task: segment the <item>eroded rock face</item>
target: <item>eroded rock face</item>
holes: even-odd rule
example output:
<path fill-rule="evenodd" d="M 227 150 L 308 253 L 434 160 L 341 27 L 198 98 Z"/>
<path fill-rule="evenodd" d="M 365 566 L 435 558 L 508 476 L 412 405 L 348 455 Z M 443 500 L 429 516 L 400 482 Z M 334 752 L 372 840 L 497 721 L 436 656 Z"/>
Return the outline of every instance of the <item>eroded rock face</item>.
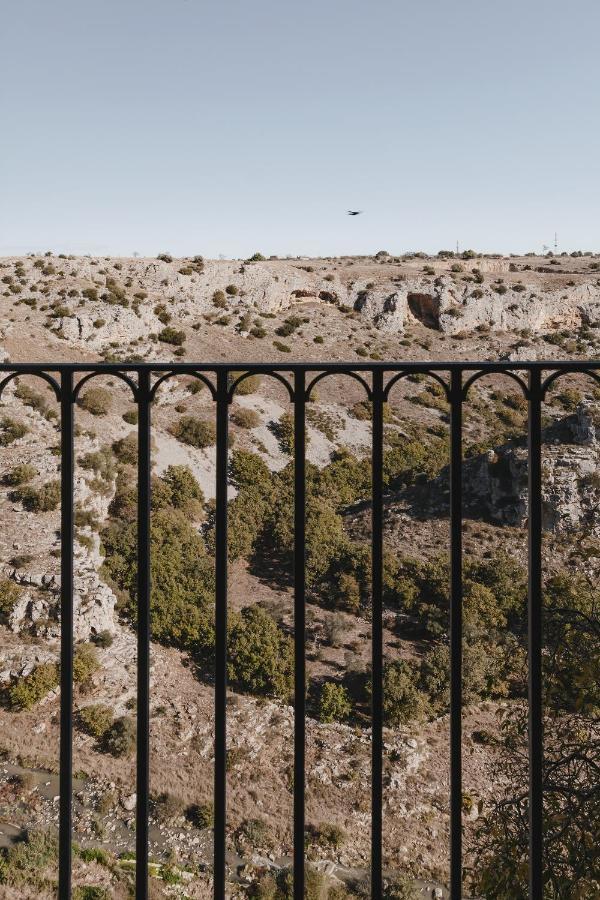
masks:
<path fill-rule="evenodd" d="M 76 581 L 74 595 L 74 636 L 76 641 L 87 641 L 94 635 L 104 631 L 113 633 L 115 629 L 115 617 L 116 597 L 110 588 L 101 581 L 97 573 L 101 560 L 96 552 L 89 553 L 77 548 L 75 556 Z M 16 633 L 32 627 L 36 634 L 48 637 L 60 637 L 60 584 L 53 573 L 31 573 L 10 569 L 5 573 L 22 586 L 23 590 L 9 617 L 9 627 Z"/>
<path fill-rule="evenodd" d="M 549 436 L 555 443 L 546 443 L 543 450 L 543 528 L 555 532 L 567 532 L 577 529 L 584 529 L 596 536 L 600 536 L 600 454 L 598 446 L 599 431 L 592 418 L 590 403 L 585 402 L 579 405 L 576 414 L 562 421 L 563 440 Z M 527 481 L 527 448 L 507 446 L 466 461 L 464 466 L 465 508 L 473 515 L 482 516 L 500 525 L 522 526 L 526 524 L 528 512 Z"/>
<path fill-rule="evenodd" d="M 358 292 L 354 305 L 355 310 L 370 318 L 374 325 L 381 330 L 393 333 L 400 333 L 404 330 L 408 307 L 406 294 L 404 291 L 370 290 L 365 289 Z"/>
<path fill-rule="evenodd" d="M 459 282 L 448 276 L 440 276 L 433 281 L 422 278 L 405 280 L 401 286 L 389 291 L 380 286 L 376 289 L 358 288 L 353 308 L 369 318 L 376 327 L 392 332 L 402 332 L 407 322 L 414 318 L 428 327 L 450 335 L 483 327 L 500 331 L 510 331 L 528 329 L 534 332 L 556 327 L 571 328 L 596 322 L 600 315 L 600 287 L 588 284 L 569 289 L 568 296 L 562 289 L 537 293 L 528 288 L 506 285 L 481 285 L 471 282 Z"/>

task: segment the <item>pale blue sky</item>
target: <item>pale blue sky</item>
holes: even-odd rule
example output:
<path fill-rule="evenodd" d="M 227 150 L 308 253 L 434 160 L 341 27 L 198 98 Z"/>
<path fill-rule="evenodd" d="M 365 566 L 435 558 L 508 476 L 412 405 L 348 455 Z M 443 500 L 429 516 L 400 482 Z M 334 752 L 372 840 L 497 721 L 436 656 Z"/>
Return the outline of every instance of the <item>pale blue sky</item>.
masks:
<path fill-rule="evenodd" d="M 600 4 L 595 0 L 502 0 L 394 0 L 218 0 L 4 0 L 1 19 L 2 117 L 0 208 L 0 252 L 157 253 L 244 256 L 256 250 L 283 255 L 392 252 L 460 246 L 488 250 L 539 250 L 558 231 L 561 248 L 600 250 L 600 110 Z M 349 218 L 346 208 L 364 209 L 364 216 Z"/>

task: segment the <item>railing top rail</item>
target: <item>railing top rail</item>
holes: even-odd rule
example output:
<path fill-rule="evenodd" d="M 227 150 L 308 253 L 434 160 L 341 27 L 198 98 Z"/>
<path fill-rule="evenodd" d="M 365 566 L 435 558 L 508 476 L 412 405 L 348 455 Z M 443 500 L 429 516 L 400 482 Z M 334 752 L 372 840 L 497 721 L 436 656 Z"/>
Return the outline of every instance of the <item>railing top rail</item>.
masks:
<path fill-rule="evenodd" d="M 233 361 L 227 362 L 89 362 L 73 363 L 52 361 L 27 363 L 19 362 L 0 362 L 0 372 L 78 372 L 101 371 L 107 373 L 129 371 L 174 372 L 182 374 L 203 371 L 235 370 L 256 373 L 308 371 L 323 372 L 365 371 L 370 372 L 380 370 L 392 372 L 413 370 L 417 371 L 450 371 L 454 370 L 499 372 L 520 370 L 524 371 L 555 370 L 574 372 L 600 369 L 600 359 L 588 360 L 484 361 L 469 360 L 453 361 L 434 360 L 378 361 L 365 362 L 353 361 L 320 362 L 316 361 L 264 362 Z"/>

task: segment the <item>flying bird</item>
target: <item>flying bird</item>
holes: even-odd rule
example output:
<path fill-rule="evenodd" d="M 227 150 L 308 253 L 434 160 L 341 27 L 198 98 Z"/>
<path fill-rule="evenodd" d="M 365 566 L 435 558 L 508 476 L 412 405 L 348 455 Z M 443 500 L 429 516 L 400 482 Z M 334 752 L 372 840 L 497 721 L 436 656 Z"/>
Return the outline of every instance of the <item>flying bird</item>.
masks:
<path fill-rule="evenodd" d="M 348 210 L 348 215 L 352 216 L 356 216 L 362 214 L 363 211 L 362 210 L 358 211 L 354 210 Z"/>

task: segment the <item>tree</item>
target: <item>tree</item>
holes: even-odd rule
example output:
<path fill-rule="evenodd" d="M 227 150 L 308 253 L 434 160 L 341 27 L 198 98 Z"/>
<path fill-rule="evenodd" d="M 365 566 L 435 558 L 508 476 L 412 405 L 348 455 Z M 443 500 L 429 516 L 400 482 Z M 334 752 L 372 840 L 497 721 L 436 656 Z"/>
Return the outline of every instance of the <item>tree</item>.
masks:
<path fill-rule="evenodd" d="M 232 684 L 236 685 L 239 689 L 253 693 L 276 697 L 288 701 L 293 693 L 294 657 L 292 640 L 278 626 L 268 613 L 260 606 L 251 606 L 231 615 L 228 638 L 228 676 Z"/>
<path fill-rule="evenodd" d="M 427 709 L 426 697 L 419 689 L 418 684 L 419 675 L 418 668 L 404 660 L 396 660 L 385 665 L 383 675 L 383 711 L 385 724 L 390 727 L 400 727 L 415 719 L 422 719 Z"/>
<path fill-rule="evenodd" d="M 151 627 L 154 638 L 160 642 L 206 654 L 206 664 L 210 663 L 214 639 L 213 613 L 214 565 L 206 550 L 202 537 L 193 527 L 184 513 L 178 509 L 162 508 L 153 513 L 151 527 L 151 572 L 152 584 Z M 105 553 L 105 567 L 108 574 L 126 594 L 124 612 L 135 625 L 137 618 L 137 525 L 135 521 L 115 520 L 102 533 L 102 542 Z"/>
<path fill-rule="evenodd" d="M 318 712 L 319 720 L 324 723 L 330 723 L 336 721 L 344 721 L 349 718 L 352 711 L 352 704 L 347 690 L 345 686 L 332 681 L 325 681 L 321 687 L 319 699 L 319 707 Z"/>

